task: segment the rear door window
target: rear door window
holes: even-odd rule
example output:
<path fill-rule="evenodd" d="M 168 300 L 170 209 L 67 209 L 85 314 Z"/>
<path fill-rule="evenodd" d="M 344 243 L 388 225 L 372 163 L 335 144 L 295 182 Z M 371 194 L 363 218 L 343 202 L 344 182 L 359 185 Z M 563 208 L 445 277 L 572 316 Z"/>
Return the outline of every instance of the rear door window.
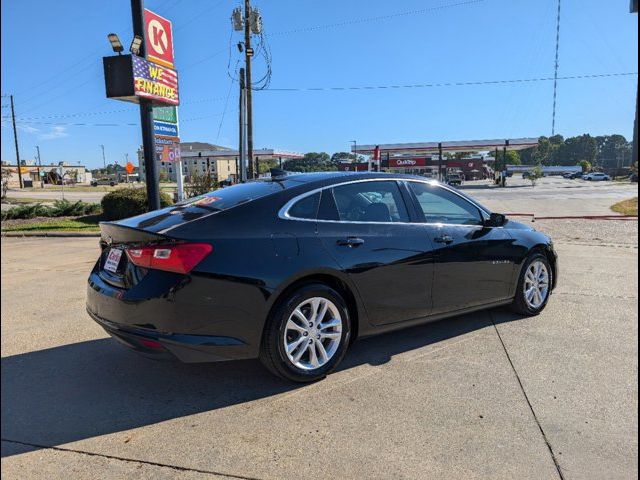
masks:
<path fill-rule="evenodd" d="M 395 181 L 374 181 L 370 182 L 361 182 L 343 185 L 333 188 L 333 195 L 338 212 L 339 220 L 349 222 L 365 222 L 382 223 L 409 222 L 409 215 L 398 185 Z"/>

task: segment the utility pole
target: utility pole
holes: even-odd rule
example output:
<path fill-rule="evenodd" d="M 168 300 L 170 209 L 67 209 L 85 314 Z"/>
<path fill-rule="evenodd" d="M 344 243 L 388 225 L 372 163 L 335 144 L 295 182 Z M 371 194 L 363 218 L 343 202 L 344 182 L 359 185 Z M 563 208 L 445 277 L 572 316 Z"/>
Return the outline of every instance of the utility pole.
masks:
<path fill-rule="evenodd" d="M 239 179 L 241 183 L 245 183 L 247 180 L 247 166 L 245 152 L 245 124 L 246 100 L 245 77 L 245 69 L 241 67 L 239 76 L 240 86 L 239 115 Z"/>
<path fill-rule="evenodd" d="M 104 145 L 100 145 L 100 146 L 102 150 L 103 166 L 105 170 L 105 175 L 106 173 L 106 164 L 105 149 Z"/>
<path fill-rule="evenodd" d="M 556 132 L 556 119 L 557 97 L 558 76 L 559 68 L 559 58 L 560 38 L 560 34 L 561 6 L 561 0 L 558 0 L 557 19 L 556 41 L 555 60 L 554 85 L 553 102 L 552 125 L 552 136 L 554 136 Z"/>
<path fill-rule="evenodd" d="M 21 170 L 21 166 L 19 153 L 17 133 L 15 117 L 14 102 L 13 95 L 10 95 L 10 99 L 12 120 L 15 146 L 17 163 L 17 168 L 19 180 L 20 189 L 24 188 Z"/>
<path fill-rule="evenodd" d="M 44 188 L 44 185 L 43 176 L 41 176 L 41 168 L 42 168 L 40 151 L 39 146 L 36 146 L 37 151 L 38 163 L 38 179 L 40 180 L 41 188 Z"/>
<path fill-rule="evenodd" d="M 640 91 L 637 85 L 636 106 L 636 112 L 634 126 L 633 134 L 632 153 L 632 157 L 631 162 L 632 166 L 635 162 L 638 162 L 638 96 L 640 95 Z M 638 0 L 631 0 L 630 11 L 632 13 L 638 13 Z"/>
<path fill-rule="evenodd" d="M 149 211 L 160 209 L 160 202 L 154 132 L 153 117 L 153 106 L 150 100 L 139 97 L 141 126 L 146 177 L 146 187 Z M 132 19 L 133 27 L 133 34 L 140 36 L 143 40 L 139 49 L 139 56 L 146 59 L 146 34 L 144 24 L 144 7 L 143 0 L 131 0 Z"/>
<path fill-rule="evenodd" d="M 439 143 L 438 146 L 439 159 L 438 174 L 438 180 L 441 181 L 443 180 L 442 170 L 443 158 L 443 148 L 442 143 Z"/>
<path fill-rule="evenodd" d="M 245 21 L 245 38 L 246 88 L 247 142 L 247 155 L 249 162 L 249 175 L 251 179 L 255 178 L 253 164 L 253 116 L 252 93 L 252 76 L 251 63 L 254 52 L 251 46 L 251 11 L 250 0 L 245 0 L 245 13 L 244 17 Z"/>

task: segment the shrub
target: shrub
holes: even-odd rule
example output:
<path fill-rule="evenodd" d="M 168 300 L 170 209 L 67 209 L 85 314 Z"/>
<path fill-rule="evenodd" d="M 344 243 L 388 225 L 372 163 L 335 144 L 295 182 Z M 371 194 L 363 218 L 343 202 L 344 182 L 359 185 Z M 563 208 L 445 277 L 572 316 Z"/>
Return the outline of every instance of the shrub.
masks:
<path fill-rule="evenodd" d="M 67 216 L 81 216 L 99 213 L 101 209 L 99 204 L 91 203 L 86 203 L 82 201 L 79 201 L 72 203 L 67 200 L 56 200 L 50 210 L 48 216 L 56 217 Z"/>
<path fill-rule="evenodd" d="M 114 221 L 142 214 L 148 211 L 146 190 L 138 188 L 122 188 L 109 193 L 103 197 L 102 201 L 103 219 Z M 161 207 L 170 206 L 173 202 L 169 195 L 165 193 L 160 193 Z"/>
<path fill-rule="evenodd" d="M 22 205 L 12 208 L 8 210 L 3 210 L 1 214 L 1 220 L 22 219 L 28 219 L 41 216 L 49 216 L 49 208 L 39 203 L 29 205 Z"/>
<path fill-rule="evenodd" d="M 185 192 L 186 198 L 193 198 L 213 191 L 218 188 L 218 184 L 211 175 L 210 173 L 202 174 L 196 172 L 192 175 L 191 182 L 185 186 Z"/>
<path fill-rule="evenodd" d="M 542 165 L 537 165 L 530 173 L 528 179 L 531 183 L 534 188 L 538 180 L 544 176 L 543 170 L 541 166 Z"/>
<path fill-rule="evenodd" d="M 2 211 L 1 220 L 24 219 L 28 219 L 38 217 L 52 217 L 75 216 L 82 216 L 95 214 L 100 212 L 100 205 L 96 204 L 87 203 L 80 201 L 72 203 L 66 200 L 57 200 L 52 207 L 43 205 L 39 203 L 28 205 L 23 205 L 11 208 L 12 209 Z"/>

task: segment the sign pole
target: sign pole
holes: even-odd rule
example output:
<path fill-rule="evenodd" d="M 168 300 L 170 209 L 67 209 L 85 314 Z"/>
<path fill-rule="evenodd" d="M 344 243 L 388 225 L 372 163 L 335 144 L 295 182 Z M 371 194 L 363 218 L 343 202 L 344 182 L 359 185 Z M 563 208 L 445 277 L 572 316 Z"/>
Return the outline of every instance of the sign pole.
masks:
<path fill-rule="evenodd" d="M 177 198 L 179 202 L 183 201 L 185 199 L 184 192 L 183 167 L 181 152 L 178 152 L 179 154 L 177 158 L 176 165 L 177 173 L 176 177 L 177 185 Z M 179 125 L 178 109 L 175 107 L 176 115 L 176 125 Z M 177 148 L 181 148 L 179 142 Z"/>
<path fill-rule="evenodd" d="M 153 113 L 152 102 L 144 98 L 140 98 L 140 113 L 145 171 L 146 175 L 146 186 L 149 210 L 151 211 L 160 209 L 160 201 L 157 166 L 155 148 Z M 134 35 L 138 35 L 144 39 L 140 47 L 140 56 L 146 59 L 146 37 L 144 17 L 144 9 L 143 0 L 131 0 L 133 31 Z"/>
<path fill-rule="evenodd" d="M 17 169 L 19 180 L 20 189 L 24 188 L 23 180 L 21 170 L 21 165 L 18 146 L 18 142 L 16 124 L 15 117 L 14 102 L 13 95 L 10 95 L 11 112 L 13 128 L 15 145 L 16 156 L 17 164 Z"/>

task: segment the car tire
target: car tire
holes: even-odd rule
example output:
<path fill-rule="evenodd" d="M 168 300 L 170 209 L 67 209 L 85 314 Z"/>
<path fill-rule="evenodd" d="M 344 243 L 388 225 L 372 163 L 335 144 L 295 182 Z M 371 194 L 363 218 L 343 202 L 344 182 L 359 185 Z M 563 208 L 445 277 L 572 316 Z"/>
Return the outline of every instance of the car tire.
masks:
<path fill-rule="evenodd" d="M 300 383 L 308 383 L 320 380 L 335 369 L 344 356 L 349 346 L 351 333 L 349 312 L 344 300 L 338 292 L 326 285 L 313 283 L 302 286 L 277 303 L 265 326 L 259 357 L 264 366 L 275 375 L 290 381 Z M 314 323 L 313 307 L 318 304 L 318 312 L 327 304 L 326 314 L 320 321 L 320 325 L 335 325 L 320 331 L 320 326 Z M 288 349 L 286 345 L 290 346 L 300 344 L 297 348 Z M 323 337 L 325 333 L 333 338 Z M 322 359 L 321 349 L 325 353 Z M 305 331 L 300 328 L 303 323 Z"/>
<path fill-rule="evenodd" d="M 540 253 L 533 253 L 526 260 L 523 267 L 517 284 L 516 293 L 512 306 L 512 310 L 516 313 L 527 316 L 535 316 L 540 314 L 545 308 L 550 297 L 553 283 L 553 271 L 547 257 Z M 538 265 L 542 265 L 546 274 L 546 291 L 540 291 L 542 296 L 541 300 L 534 295 L 536 301 L 531 301 L 527 293 L 531 284 L 531 280 L 530 274 Z"/>

